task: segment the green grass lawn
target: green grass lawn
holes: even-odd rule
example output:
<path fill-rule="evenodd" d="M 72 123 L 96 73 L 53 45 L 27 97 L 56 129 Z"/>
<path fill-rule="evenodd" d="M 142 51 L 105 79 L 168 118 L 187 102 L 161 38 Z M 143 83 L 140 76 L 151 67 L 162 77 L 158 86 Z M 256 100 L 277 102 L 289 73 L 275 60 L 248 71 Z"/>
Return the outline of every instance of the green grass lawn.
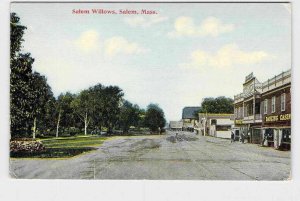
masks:
<path fill-rule="evenodd" d="M 37 140 L 42 142 L 46 149 L 47 150 L 41 151 L 43 152 L 27 153 L 11 153 L 11 157 L 16 158 L 67 158 L 71 157 L 90 151 L 98 149 L 96 147 L 100 146 L 107 138 L 105 137 L 94 136 L 88 135 L 89 136 L 85 136 L 65 137 L 55 138 L 37 139 Z"/>
<path fill-rule="evenodd" d="M 68 137 L 54 138 L 42 139 L 38 140 L 41 141 L 46 148 L 78 148 L 95 147 L 100 145 L 104 142 L 103 141 L 107 139 L 106 137 L 92 136 L 77 136 L 75 137 Z"/>

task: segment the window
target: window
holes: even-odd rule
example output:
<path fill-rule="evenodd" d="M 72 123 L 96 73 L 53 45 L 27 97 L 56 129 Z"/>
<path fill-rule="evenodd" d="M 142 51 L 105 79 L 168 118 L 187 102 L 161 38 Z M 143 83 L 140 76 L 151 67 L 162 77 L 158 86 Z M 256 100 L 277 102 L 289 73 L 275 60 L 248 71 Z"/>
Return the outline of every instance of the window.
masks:
<path fill-rule="evenodd" d="M 216 131 L 227 131 L 231 130 L 231 125 L 217 125 L 216 127 Z"/>
<path fill-rule="evenodd" d="M 265 99 L 264 102 L 264 114 L 267 114 L 268 110 L 267 112 L 268 100 L 269 99 Z"/>
<path fill-rule="evenodd" d="M 261 113 L 260 110 L 260 105 L 261 107 L 260 102 L 256 102 L 255 105 L 255 114 L 260 114 Z"/>
<path fill-rule="evenodd" d="M 274 95 L 272 98 L 272 102 L 271 106 L 272 110 L 271 110 L 273 114 L 275 111 L 276 98 Z"/>
<path fill-rule="evenodd" d="M 269 141 L 274 141 L 274 129 L 271 129 L 269 128 L 265 130 L 265 132 L 264 137 Z"/>
<path fill-rule="evenodd" d="M 289 128 L 285 129 L 282 129 L 282 142 L 285 143 L 291 143 L 291 129 Z"/>
<path fill-rule="evenodd" d="M 217 125 L 217 120 L 216 119 L 212 119 L 211 121 L 211 125 Z"/>
<path fill-rule="evenodd" d="M 244 117 L 247 117 L 248 115 L 248 105 L 245 105 L 244 108 Z"/>
<path fill-rule="evenodd" d="M 249 105 L 248 112 L 248 114 L 249 116 L 253 115 L 253 103 L 252 101 Z"/>
<path fill-rule="evenodd" d="M 281 111 L 285 111 L 286 99 L 286 94 L 284 93 L 282 94 L 281 95 Z"/>
<path fill-rule="evenodd" d="M 240 107 L 240 118 L 243 118 L 243 107 Z"/>

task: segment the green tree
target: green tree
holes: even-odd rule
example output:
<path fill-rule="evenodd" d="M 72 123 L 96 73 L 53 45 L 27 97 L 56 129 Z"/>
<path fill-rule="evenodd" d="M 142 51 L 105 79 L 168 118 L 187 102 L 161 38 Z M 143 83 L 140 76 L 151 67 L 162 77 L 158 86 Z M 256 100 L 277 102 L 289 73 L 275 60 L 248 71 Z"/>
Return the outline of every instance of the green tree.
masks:
<path fill-rule="evenodd" d="M 16 13 L 11 13 L 10 16 L 10 43 L 11 41 L 10 48 L 10 59 L 16 59 L 18 56 L 20 52 L 22 47 L 22 43 L 24 40 L 23 38 L 24 32 L 27 28 L 27 27 L 20 24 L 20 19 L 17 15 Z"/>
<path fill-rule="evenodd" d="M 139 112 L 139 116 L 138 127 L 142 128 L 146 127 L 145 124 L 146 110 L 141 108 L 140 108 Z"/>
<path fill-rule="evenodd" d="M 145 126 L 149 128 L 152 132 L 156 132 L 158 131 L 160 132 L 165 125 L 166 124 L 166 120 L 165 119 L 163 110 L 160 108 L 158 104 L 149 104 L 147 108 L 147 110 L 145 116 Z"/>
<path fill-rule="evenodd" d="M 84 124 L 84 134 L 87 135 L 87 129 L 92 119 L 93 118 L 91 118 L 94 111 L 92 97 L 89 90 L 84 90 L 80 92 L 78 96 L 75 97 L 71 104 L 71 106 L 74 112 L 78 117 Z"/>
<path fill-rule="evenodd" d="M 26 97 L 30 97 L 30 81 L 32 73 L 32 65 L 34 60 L 29 53 L 21 53 L 24 32 L 26 29 L 26 27 L 20 24 L 20 19 L 15 13 L 11 13 L 10 18 L 10 42 L 11 40 L 10 49 L 10 67 L 11 71 L 10 76 L 10 107 L 11 135 L 12 137 L 23 136 L 29 136 L 31 132 L 31 125 L 30 118 L 32 114 L 33 109 L 29 99 Z"/>
<path fill-rule="evenodd" d="M 105 93 L 104 95 L 105 86 L 104 86 L 101 84 L 97 84 L 94 86 L 89 88 L 89 91 L 93 109 L 92 112 L 91 117 L 93 121 L 92 122 L 93 125 L 96 130 L 99 128 L 100 132 L 102 129 L 102 127 L 104 123 L 104 119 L 103 115 L 105 110 L 104 100 Z"/>
<path fill-rule="evenodd" d="M 205 98 L 202 103 L 201 106 L 200 112 L 205 113 L 233 113 L 233 99 L 222 96 L 215 98 L 211 97 Z"/>
<path fill-rule="evenodd" d="M 64 130 L 65 128 L 69 128 L 75 125 L 75 118 L 72 106 L 72 102 L 73 102 L 76 96 L 73 94 L 69 92 L 68 92 L 64 94 L 63 93 L 58 96 L 55 106 L 56 110 L 56 137 L 60 136 L 59 135 L 59 131 L 60 127 Z"/>
<path fill-rule="evenodd" d="M 120 112 L 120 107 L 122 102 L 122 98 L 124 95 L 121 89 L 117 86 L 107 86 L 109 87 L 105 87 L 104 91 L 103 100 L 103 107 L 104 109 L 103 114 L 103 118 L 104 126 L 108 128 L 108 133 L 111 134 L 113 129 L 116 125 L 118 121 L 118 117 Z"/>
<path fill-rule="evenodd" d="M 108 133 L 112 133 L 112 129 L 116 126 L 118 120 L 118 116 L 120 112 L 120 108 L 123 95 L 122 91 L 119 87 L 115 86 L 110 86 L 106 87 L 100 84 L 95 85 L 86 90 L 83 90 L 72 102 L 72 107 L 74 111 L 84 124 L 85 136 L 87 133 L 87 129 L 90 124 L 96 125 L 101 127 L 103 125 L 108 129 Z"/>
<path fill-rule="evenodd" d="M 33 121 L 33 133 L 32 135 L 34 139 L 36 136 L 37 127 L 37 123 L 44 124 L 43 119 L 46 119 L 43 117 L 46 113 L 46 104 L 53 99 L 53 94 L 51 88 L 47 83 L 47 80 L 45 76 L 43 76 L 36 72 L 35 72 L 31 75 L 30 84 L 30 92 L 28 97 L 27 98 L 30 102 L 32 110 L 31 117 Z"/>
<path fill-rule="evenodd" d="M 128 133 L 130 126 L 138 126 L 140 119 L 140 108 L 136 104 L 134 105 L 128 101 L 125 100 L 122 105 L 120 110 L 119 123 L 121 130 L 122 128 L 123 133 Z"/>
<path fill-rule="evenodd" d="M 41 133 L 45 135 L 50 135 L 55 128 L 56 126 L 56 122 L 55 120 L 57 115 L 55 114 L 57 113 L 56 108 L 56 100 L 54 96 L 48 100 L 44 106 L 44 111 L 42 115 L 41 115 L 39 119 L 42 122 L 40 123 L 38 128 L 40 132 Z"/>
<path fill-rule="evenodd" d="M 11 63 L 10 86 L 10 107 L 11 133 L 12 137 L 23 136 L 29 136 L 31 131 L 31 122 L 30 122 L 32 115 L 33 109 L 30 97 L 31 95 L 30 83 L 32 72 L 32 64 L 35 60 L 28 54 L 19 54 L 17 58 L 11 59 Z"/>
<path fill-rule="evenodd" d="M 11 137 L 28 137 L 32 134 L 35 139 L 38 123 L 42 129 L 44 123 L 46 108 L 50 99 L 53 99 L 53 95 L 50 87 L 47 83 L 46 78 L 38 73 L 32 71 L 32 67 L 34 60 L 29 53 L 22 53 L 22 47 L 23 37 L 26 27 L 20 24 L 20 19 L 15 13 L 11 13 L 10 18 L 10 39 L 11 43 L 10 48 L 10 67 L 11 71 L 10 76 L 10 97 Z"/>

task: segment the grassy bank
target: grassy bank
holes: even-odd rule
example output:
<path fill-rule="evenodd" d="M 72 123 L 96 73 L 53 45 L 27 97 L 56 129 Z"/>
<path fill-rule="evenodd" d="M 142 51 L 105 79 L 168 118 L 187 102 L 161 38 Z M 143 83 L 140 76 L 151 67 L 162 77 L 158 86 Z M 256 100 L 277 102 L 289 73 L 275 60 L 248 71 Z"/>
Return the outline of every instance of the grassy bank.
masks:
<path fill-rule="evenodd" d="M 76 136 L 74 137 L 68 137 L 54 138 L 42 139 L 38 140 L 41 141 L 46 148 L 78 148 L 93 147 L 101 145 L 103 142 L 103 141 L 107 139 L 106 137 L 92 136 Z"/>
<path fill-rule="evenodd" d="M 11 153 L 11 157 L 16 158 L 66 158 L 75 156 L 89 151 L 96 150 L 96 147 L 100 146 L 103 142 L 103 141 L 107 139 L 106 137 L 92 136 L 77 136 L 73 137 L 64 137 L 56 138 L 36 139 L 39 141 L 45 146 L 45 151 L 31 153 L 25 152 Z"/>

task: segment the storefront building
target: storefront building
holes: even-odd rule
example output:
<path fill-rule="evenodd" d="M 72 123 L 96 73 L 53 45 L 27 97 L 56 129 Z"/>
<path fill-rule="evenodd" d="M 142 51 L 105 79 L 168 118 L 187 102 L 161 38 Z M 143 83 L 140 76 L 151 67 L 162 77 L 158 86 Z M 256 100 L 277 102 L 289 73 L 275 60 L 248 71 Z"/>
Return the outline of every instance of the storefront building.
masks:
<path fill-rule="evenodd" d="M 277 149 L 290 149 L 291 141 L 291 91 L 290 93 L 291 85 L 291 70 L 288 70 L 276 76 L 262 83 L 261 83 L 254 77 L 252 73 L 247 76 L 243 85 L 243 92 L 235 96 L 234 97 L 234 128 L 232 129 L 235 135 L 238 139 L 242 136 L 247 139 L 249 143 L 263 144 L 274 147 Z"/>
<path fill-rule="evenodd" d="M 262 100 L 261 104 L 262 110 L 263 121 L 262 122 L 262 135 L 261 137 L 264 142 L 266 138 L 267 146 L 273 146 L 277 149 L 290 149 L 291 143 L 291 87 L 291 70 L 288 70 L 268 80 L 262 84 L 262 92 L 261 96 Z"/>
<path fill-rule="evenodd" d="M 233 131 L 237 140 L 242 137 L 251 143 L 260 143 L 261 139 L 261 126 L 262 120 L 261 111 L 261 97 L 262 85 L 252 73 L 245 77 L 245 81 L 243 84 L 243 92 L 239 94 L 234 96 L 234 116 L 235 114 L 234 122 L 234 126 Z"/>

